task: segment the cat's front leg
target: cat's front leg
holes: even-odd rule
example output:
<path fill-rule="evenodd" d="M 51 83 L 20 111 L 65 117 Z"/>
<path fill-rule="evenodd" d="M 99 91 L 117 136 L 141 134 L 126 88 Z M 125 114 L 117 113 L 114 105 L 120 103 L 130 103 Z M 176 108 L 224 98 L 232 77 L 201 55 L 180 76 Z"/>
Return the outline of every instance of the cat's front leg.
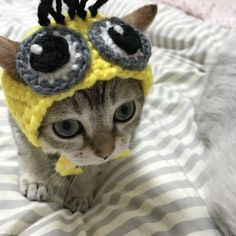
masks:
<path fill-rule="evenodd" d="M 93 206 L 95 192 L 99 187 L 101 183 L 102 173 L 102 167 L 98 166 L 94 166 L 90 167 L 87 167 L 84 172 L 83 174 L 74 177 L 72 182 L 69 187 L 69 189 L 66 194 L 64 201 L 64 207 L 72 211 L 73 212 L 77 211 L 84 212 Z"/>
<path fill-rule="evenodd" d="M 64 203 L 64 207 L 68 209 L 72 212 L 74 212 L 79 211 L 83 213 L 87 211 L 87 210 L 93 206 L 93 200 L 94 198 L 93 193 L 91 193 L 87 195 L 68 195 L 65 199 Z"/>
<path fill-rule="evenodd" d="M 86 173 L 75 177 L 72 182 L 65 196 L 64 203 L 64 207 L 72 211 L 73 212 L 77 211 L 84 212 L 89 208 L 92 207 L 93 203 L 95 187 L 95 180 L 91 179 L 91 177 L 87 176 L 86 177 Z"/>
<path fill-rule="evenodd" d="M 14 120 L 10 117 L 12 132 L 13 130 L 13 135 L 17 146 L 19 165 L 19 175 L 20 173 L 19 182 L 20 190 L 22 194 L 32 201 L 45 201 L 49 200 L 50 193 L 49 192 L 50 176 L 54 175 L 53 174 L 53 170 L 50 166 L 49 159 L 40 149 L 35 147 L 30 144 L 24 135 L 20 130 Z"/>
<path fill-rule="evenodd" d="M 20 165 L 20 175 L 19 184 L 21 193 L 25 196 L 32 201 L 45 201 L 49 200 L 50 193 L 49 191 L 49 187 L 51 180 L 51 175 L 53 175 L 53 170 L 51 170 L 48 160 L 45 160 L 49 157 L 43 155 L 39 150 L 30 150 L 25 146 L 22 148 L 20 148 L 18 157 Z"/>

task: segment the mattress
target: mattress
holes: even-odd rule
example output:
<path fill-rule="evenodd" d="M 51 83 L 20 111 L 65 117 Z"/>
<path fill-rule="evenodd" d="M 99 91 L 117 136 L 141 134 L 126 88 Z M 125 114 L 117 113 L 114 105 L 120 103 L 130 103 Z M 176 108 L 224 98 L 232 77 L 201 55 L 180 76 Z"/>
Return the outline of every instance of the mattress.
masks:
<path fill-rule="evenodd" d="M 139 236 L 143 235 L 148 236 L 211 236 L 220 235 L 207 210 L 204 200 L 204 188 L 206 180 L 206 163 L 207 157 L 204 153 L 204 145 L 196 136 L 197 126 L 194 120 L 195 109 L 194 105 L 198 100 L 202 90 L 205 73 L 204 61 L 207 55 L 218 50 L 228 32 L 216 25 L 198 20 L 170 6 L 159 4 L 159 12 L 155 20 L 146 33 L 153 45 L 153 52 L 150 62 L 153 69 L 155 80 L 153 88 L 146 101 L 140 125 L 136 132 L 132 158 L 116 161 L 106 172 L 106 180 L 96 196 L 94 207 L 83 214 L 78 212 L 74 214 L 54 203 L 47 203 L 31 202 L 20 194 L 18 184 L 18 172 L 17 151 L 10 130 L 2 91 L 0 91 L 0 235 L 37 236 L 41 235 L 60 236 Z M 37 23 L 36 13 L 37 1 L 25 0 L 0 0 L 0 34 L 15 40 L 21 39 L 27 28 Z M 140 6 L 154 1 L 132 0 L 110 0 L 102 11 L 108 15 L 122 16 Z"/>

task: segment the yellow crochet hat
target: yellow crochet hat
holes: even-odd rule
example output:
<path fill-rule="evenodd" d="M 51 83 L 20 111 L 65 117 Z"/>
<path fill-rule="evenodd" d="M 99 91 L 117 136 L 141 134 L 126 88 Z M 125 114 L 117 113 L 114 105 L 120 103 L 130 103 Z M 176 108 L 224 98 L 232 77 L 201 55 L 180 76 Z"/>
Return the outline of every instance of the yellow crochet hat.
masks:
<path fill-rule="evenodd" d="M 90 65 L 85 74 L 85 79 L 68 90 L 68 91 L 53 95 L 48 95 L 46 96 L 38 93 L 28 86 L 11 78 L 11 76 L 5 71 L 1 74 L 2 85 L 9 110 L 30 142 L 35 146 L 40 146 L 40 141 L 38 137 L 38 130 L 46 113 L 48 108 L 55 102 L 73 96 L 76 91 L 89 88 L 99 80 L 110 80 L 115 77 L 123 79 L 133 78 L 142 81 L 144 95 L 147 95 L 150 88 L 153 82 L 153 78 L 152 71 L 149 65 L 146 66 L 144 70 L 140 71 L 128 70 L 124 70 L 118 65 L 104 59 L 89 40 L 87 32 L 93 23 L 102 18 L 100 15 L 93 17 L 87 16 L 86 21 L 76 16 L 73 21 L 66 17 L 66 27 L 81 33 L 86 40 L 91 53 L 91 58 Z"/>
<path fill-rule="evenodd" d="M 95 84 L 99 80 L 107 81 L 117 77 L 124 79 L 134 78 L 141 81 L 144 95 L 147 95 L 150 88 L 153 82 L 153 77 L 151 69 L 147 64 L 151 53 L 151 45 L 141 31 L 117 18 L 106 18 L 96 12 L 98 7 L 95 3 L 85 15 L 84 9 L 73 13 L 73 7 L 69 6 L 69 16 L 65 17 L 58 13 L 54 21 L 50 23 L 44 15 L 39 20 L 42 26 L 48 25 L 45 27 L 36 27 L 28 33 L 25 39 L 19 47 L 16 63 L 18 72 L 24 81 L 24 83 L 18 81 L 14 79 L 4 70 L 1 76 L 1 80 L 6 102 L 10 112 L 29 141 L 35 146 L 41 146 L 39 135 L 39 129 L 47 110 L 53 103 L 74 95 L 76 91 L 89 88 Z M 43 7 L 43 0 L 39 8 L 39 15 Z M 62 166 L 63 161 L 58 164 L 58 170 Z"/>

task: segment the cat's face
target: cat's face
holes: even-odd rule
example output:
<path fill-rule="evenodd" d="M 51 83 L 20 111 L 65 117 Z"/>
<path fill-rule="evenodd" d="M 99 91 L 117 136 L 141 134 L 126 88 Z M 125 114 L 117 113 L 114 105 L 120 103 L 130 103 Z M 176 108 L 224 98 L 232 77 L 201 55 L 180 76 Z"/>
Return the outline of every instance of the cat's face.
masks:
<path fill-rule="evenodd" d="M 54 103 L 47 113 L 40 129 L 40 138 L 43 144 L 43 150 L 50 153 L 59 153 L 72 161 L 75 165 L 82 166 L 102 164 L 116 157 L 118 153 L 128 148 L 134 131 L 138 124 L 142 109 L 144 99 L 141 85 L 139 81 L 132 79 L 120 79 L 116 78 L 110 81 L 97 82 L 93 87 L 86 90 L 79 91 L 72 97 L 59 102 Z"/>

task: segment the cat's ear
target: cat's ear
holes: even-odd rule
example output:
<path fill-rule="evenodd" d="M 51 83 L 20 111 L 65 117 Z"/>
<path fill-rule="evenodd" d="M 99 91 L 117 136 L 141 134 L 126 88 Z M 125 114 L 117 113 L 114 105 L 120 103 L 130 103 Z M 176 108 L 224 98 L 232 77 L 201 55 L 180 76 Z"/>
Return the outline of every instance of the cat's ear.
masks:
<path fill-rule="evenodd" d="M 17 75 L 16 64 L 16 57 L 17 49 L 19 45 L 19 43 L 5 38 L 0 36 L 0 67 L 1 67 L 7 71 L 13 76 L 15 77 Z"/>
<path fill-rule="evenodd" d="M 145 31 L 152 22 L 155 17 L 157 13 L 158 9 L 157 5 L 153 4 L 149 5 L 144 6 L 133 12 L 124 17 L 123 18 L 124 21 L 133 25 L 140 29 L 140 30 Z"/>

